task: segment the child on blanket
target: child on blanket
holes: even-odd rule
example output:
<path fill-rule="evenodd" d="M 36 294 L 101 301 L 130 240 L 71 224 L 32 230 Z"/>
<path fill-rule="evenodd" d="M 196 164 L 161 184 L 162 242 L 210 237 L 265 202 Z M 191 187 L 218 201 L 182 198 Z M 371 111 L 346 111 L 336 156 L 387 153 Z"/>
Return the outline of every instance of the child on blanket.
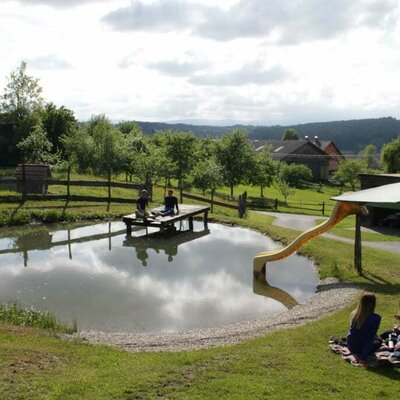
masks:
<path fill-rule="evenodd" d="M 361 364 L 367 364 L 367 357 L 376 350 L 375 339 L 381 320 L 381 316 L 375 313 L 376 298 L 373 294 L 365 293 L 361 298 L 357 307 L 351 314 L 351 322 L 349 332 L 347 338 L 347 346 L 351 353 L 355 356 L 358 363 Z"/>

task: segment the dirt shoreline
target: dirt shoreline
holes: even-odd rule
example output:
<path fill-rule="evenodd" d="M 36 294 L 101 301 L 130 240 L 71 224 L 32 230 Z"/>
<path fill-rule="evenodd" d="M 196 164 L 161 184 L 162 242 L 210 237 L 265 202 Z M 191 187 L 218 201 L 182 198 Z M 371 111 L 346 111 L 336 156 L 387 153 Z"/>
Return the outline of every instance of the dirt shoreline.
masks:
<path fill-rule="evenodd" d="M 341 282 L 333 278 L 327 278 L 319 283 L 316 293 L 306 303 L 279 314 L 271 315 L 254 320 L 207 329 L 168 333 L 131 333 L 127 332 L 119 333 L 85 330 L 69 335 L 63 335 L 63 339 L 74 340 L 83 340 L 93 344 L 102 344 L 116 346 L 124 350 L 135 352 L 144 351 L 179 351 L 203 349 L 219 346 L 236 344 L 246 340 L 255 338 L 277 330 L 294 328 L 319 319 L 329 314 L 342 309 L 354 300 L 359 294 L 361 290 L 351 283 Z"/>

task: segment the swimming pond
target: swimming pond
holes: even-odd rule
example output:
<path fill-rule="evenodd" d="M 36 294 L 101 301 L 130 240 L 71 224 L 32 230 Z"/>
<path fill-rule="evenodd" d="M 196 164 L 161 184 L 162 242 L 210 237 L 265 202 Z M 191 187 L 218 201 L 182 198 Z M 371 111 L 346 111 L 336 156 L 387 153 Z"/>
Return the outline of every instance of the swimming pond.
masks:
<path fill-rule="evenodd" d="M 267 237 L 248 229 L 209 223 L 208 230 L 203 230 L 203 223 L 195 223 L 193 232 L 176 232 L 167 236 L 160 236 L 149 230 L 150 236 L 144 236 L 145 230 L 135 230 L 129 238 L 121 221 L 86 225 L 61 225 L 0 229 L 0 302 L 16 301 L 23 305 L 53 312 L 61 321 L 68 322 L 77 319 L 79 329 L 91 329 L 114 332 L 170 332 L 212 327 L 254 319 L 267 315 L 281 312 L 297 303 L 303 303 L 315 293 L 318 278 L 309 259 L 295 255 L 267 265 L 266 271 L 269 286 L 253 279 L 253 257 L 259 252 L 273 249 L 281 246 Z M 181 228 L 185 231 L 188 227 L 183 224 Z"/>

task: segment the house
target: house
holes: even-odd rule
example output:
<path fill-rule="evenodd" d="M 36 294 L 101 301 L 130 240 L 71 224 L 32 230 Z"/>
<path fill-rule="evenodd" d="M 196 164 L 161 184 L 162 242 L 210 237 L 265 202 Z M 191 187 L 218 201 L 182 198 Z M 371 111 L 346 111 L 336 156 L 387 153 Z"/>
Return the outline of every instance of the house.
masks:
<path fill-rule="evenodd" d="M 273 159 L 290 164 L 304 164 L 309 167 L 312 172 L 313 178 L 316 181 L 329 179 L 329 167 L 330 157 L 320 146 L 309 140 L 270 140 L 266 141 L 254 140 L 253 144 L 255 151 L 259 151 L 267 147 L 271 147 L 271 155 Z"/>
<path fill-rule="evenodd" d="M 329 175 L 331 175 L 337 171 L 340 163 L 345 160 L 344 156 L 333 141 L 329 140 L 325 141 L 323 140 L 319 140 L 318 136 L 314 136 L 314 138 L 312 141 L 330 156 L 329 161 L 329 167 L 328 165 Z M 306 140 L 309 140 L 308 136 L 304 136 Z"/>

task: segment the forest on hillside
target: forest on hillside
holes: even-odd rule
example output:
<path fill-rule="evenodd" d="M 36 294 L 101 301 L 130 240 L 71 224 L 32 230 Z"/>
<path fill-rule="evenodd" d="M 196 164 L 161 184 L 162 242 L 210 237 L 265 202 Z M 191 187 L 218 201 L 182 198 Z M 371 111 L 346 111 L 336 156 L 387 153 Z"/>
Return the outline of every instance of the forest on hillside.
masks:
<path fill-rule="evenodd" d="M 157 122 L 149 122 L 135 121 L 141 128 L 144 133 L 148 134 L 152 134 L 157 131 L 164 131 L 170 129 L 182 131 L 190 131 L 199 137 L 211 136 L 214 137 L 220 137 L 230 132 L 235 129 L 241 129 L 247 132 L 249 138 L 261 140 L 275 139 L 281 139 L 283 132 L 288 128 L 293 128 L 299 133 L 300 137 L 308 136 L 311 137 L 317 136 L 322 140 L 333 140 L 342 152 L 347 153 L 357 153 L 368 144 L 373 144 L 378 151 L 387 143 L 396 138 L 400 135 L 400 120 L 390 117 L 354 120 L 310 123 L 287 126 L 263 126 L 241 125 L 227 126 L 223 127 L 219 126 L 195 125 L 185 124 L 172 124 Z"/>

